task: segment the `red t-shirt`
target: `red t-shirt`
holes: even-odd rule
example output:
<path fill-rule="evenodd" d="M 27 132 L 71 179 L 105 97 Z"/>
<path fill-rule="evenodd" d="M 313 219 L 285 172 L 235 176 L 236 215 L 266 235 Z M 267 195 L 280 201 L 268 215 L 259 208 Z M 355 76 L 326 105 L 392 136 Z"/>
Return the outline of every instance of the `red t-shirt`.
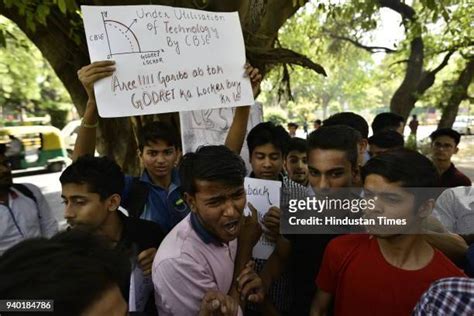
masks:
<path fill-rule="evenodd" d="M 398 268 L 388 263 L 382 255 L 376 238 L 365 234 L 360 235 L 345 235 L 332 240 L 328 245 L 323 256 L 323 261 L 316 282 L 319 288 L 335 296 L 334 309 L 335 315 L 378 315 L 389 316 L 410 315 L 424 292 L 429 288 L 430 284 L 436 280 L 447 277 L 463 277 L 467 276 L 439 251 L 435 249 L 434 257 L 428 265 L 421 269 L 412 271 Z"/>

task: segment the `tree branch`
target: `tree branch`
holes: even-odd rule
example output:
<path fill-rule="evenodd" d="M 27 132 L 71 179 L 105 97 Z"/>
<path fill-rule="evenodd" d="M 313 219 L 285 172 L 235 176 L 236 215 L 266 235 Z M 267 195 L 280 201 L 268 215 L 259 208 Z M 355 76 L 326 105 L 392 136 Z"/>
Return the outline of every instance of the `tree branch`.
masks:
<path fill-rule="evenodd" d="M 390 66 L 388 67 L 390 67 L 394 66 L 398 64 L 405 63 L 409 62 L 409 59 L 402 59 L 404 60 L 400 60 L 392 63 L 388 65 Z"/>
<path fill-rule="evenodd" d="M 428 72 L 434 75 L 435 75 L 445 67 L 446 67 L 448 63 L 450 58 L 455 52 L 455 50 L 452 50 L 448 52 L 443 59 L 443 60 L 437 67 L 432 70 L 431 70 Z"/>
<path fill-rule="evenodd" d="M 322 66 L 310 60 L 308 57 L 285 48 L 275 48 L 269 49 L 253 47 L 247 47 L 247 55 L 250 62 L 264 72 L 263 74 L 267 72 L 268 68 L 276 65 L 283 64 L 293 64 L 301 66 L 305 68 L 310 69 L 323 76 L 327 76 L 326 72 Z"/>
<path fill-rule="evenodd" d="M 327 33 L 331 36 L 331 37 L 340 40 L 347 41 L 351 43 L 355 46 L 359 48 L 361 48 L 371 53 L 378 53 L 382 52 L 389 53 L 393 53 L 397 52 L 396 50 L 385 47 L 379 46 L 368 46 L 364 45 L 357 41 L 348 37 L 338 35 L 333 33 L 326 30 L 323 31 Z"/>
<path fill-rule="evenodd" d="M 446 54 L 442 61 L 437 67 L 432 70 L 423 72 L 422 76 L 417 86 L 416 93 L 421 95 L 434 84 L 436 77 L 437 73 L 447 66 L 448 63 L 450 58 L 455 51 L 454 50 Z"/>

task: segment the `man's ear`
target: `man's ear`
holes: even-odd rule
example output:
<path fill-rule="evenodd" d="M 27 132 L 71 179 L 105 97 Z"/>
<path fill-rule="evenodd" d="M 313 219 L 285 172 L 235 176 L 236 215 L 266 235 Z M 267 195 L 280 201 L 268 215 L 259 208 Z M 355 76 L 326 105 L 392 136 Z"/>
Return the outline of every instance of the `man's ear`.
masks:
<path fill-rule="evenodd" d="M 368 145 L 368 139 L 364 139 L 366 138 L 362 139 L 359 143 L 359 152 L 362 154 L 364 154 L 367 149 Z"/>
<path fill-rule="evenodd" d="M 459 150 L 460 149 L 456 146 L 454 150 L 454 154 L 457 154 Z"/>
<path fill-rule="evenodd" d="M 361 168 L 358 164 L 357 166 L 351 166 L 352 184 L 354 186 L 361 186 L 363 185 L 362 181 L 361 172 Z"/>
<path fill-rule="evenodd" d="M 283 160 L 283 168 L 285 172 L 288 172 L 287 165 L 287 157 L 284 157 Z"/>
<path fill-rule="evenodd" d="M 192 212 L 196 213 L 197 211 L 195 196 L 190 194 L 186 192 L 184 194 L 184 198 L 187 204 L 190 208 Z"/>
<path fill-rule="evenodd" d="M 368 141 L 367 139 L 363 139 L 358 143 L 357 148 L 358 146 L 358 162 L 361 166 L 364 162 L 364 156 L 368 146 Z"/>
<path fill-rule="evenodd" d="M 115 211 L 119 208 L 121 201 L 121 196 L 118 194 L 114 194 L 108 198 L 107 209 L 109 211 Z"/>
<path fill-rule="evenodd" d="M 175 167 L 178 166 L 182 158 L 183 154 L 181 148 L 176 148 L 176 152 L 177 156 L 175 163 Z"/>
<path fill-rule="evenodd" d="M 435 200 L 433 199 L 429 199 L 422 203 L 418 209 L 418 211 L 417 216 L 422 219 L 424 219 L 430 216 L 435 205 Z"/>

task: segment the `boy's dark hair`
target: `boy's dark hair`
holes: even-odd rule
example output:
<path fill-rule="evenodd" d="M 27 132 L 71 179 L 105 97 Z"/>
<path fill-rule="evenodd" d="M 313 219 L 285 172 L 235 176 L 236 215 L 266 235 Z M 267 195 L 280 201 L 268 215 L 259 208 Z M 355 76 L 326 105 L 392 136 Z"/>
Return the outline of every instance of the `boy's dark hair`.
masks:
<path fill-rule="evenodd" d="M 181 144 L 180 137 L 178 132 L 174 126 L 165 122 L 155 121 L 145 125 L 142 130 L 138 138 L 138 145 L 140 152 L 143 152 L 143 148 L 150 143 L 156 142 L 160 140 L 166 142 L 168 146 L 172 146 L 176 149 L 181 149 Z"/>
<path fill-rule="evenodd" d="M 119 166 L 112 160 L 106 157 L 94 157 L 90 155 L 86 155 L 80 157 L 63 171 L 59 179 L 62 185 L 71 183 L 78 184 L 86 184 L 90 192 L 99 194 L 102 201 L 114 194 L 122 194 L 124 187 L 124 175 Z"/>
<path fill-rule="evenodd" d="M 308 142 L 304 139 L 296 137 L 292 138 L 291 138 L 288 145 L 288 149 L 287 153 L 285 157 L 292 151 L 296 151 L 302 153 L 306 153 L 308 148 L 307 143 Z"/>
<path fill-rule="evenodd" d="M 415 195 L 417 202 L 419 203 L 436 196 L 439 190 L 429 190 L 425 188 L 435 188 L 439 186 L 440 180 L 437 170 L 431 161 L 426 157 L 415 151 L 407 149 L 399 149 L 390 151 L 370 159 L 362 168 L 361 174 L 363 180 L 371 174 L 379 175 L 385 178 L 390 182 L 401 182 L 401 186 L 407 188 L 412 188 L 416 191 L 412 190 Z"/>
<path fill-rule="evenodd" d="M 297 123 L 291 122 L 287 124 L 287 126 L 288 128 L 293 127 L 298 128 L 299 126 Z"/>
<path fill-rule="evenodd" d="M 322 121 L 319 119 L 317 119 L 313 122 L 319 125 L 321 125 Z"/>
<path fill-rule="evenodd" d="M 122 289 L 129 285 L 130 271 L 130 265 L 128 257 L 114 249 L 103 239 L 96 235 L 73 229 L 69 231 L 58 234 L 50 239 L 39 238 L 26 240 L 19 243 L 6 251 L 0 258 L 0 298 L 5 299 L 15 299 L 54 300 L 54 312 L 47 315 L 61 315 L 80 316 L 108 290 L 115 285 Z M 12 316 L 28 315 L 32 313 L 11 313 Z M 10 314 L 2 312 L 2 316 Z"/>
<path fill-rule="evenodd" d="M 268 144 L 272 144 L 279 150 L 282 152 L 282 157 L 286 156 L 288 144 L 291 138 L 285 129 L 280 125 L 276 126 L 271 122 L 264 122 L 260 123 L 251 129 L 247 137 L 247 143 L 249 150 L 249 154 L 251 158 L 253 152 L 256 147 Z"/>
<path fill-rule="evenodd" d="M 352 112 L 341 112 L 335 114 L 331 116 L 323 122 L 323 126 L 345 125 L 351 127 L 359 132 L 363 139 L 368 139 L 369 128 L 368 124 L 365 119 L 361 116 Z"/>
<path fill-rule="evenodd" d="M 181 187 L 183 191 L 189 194 L 196 194 L 196 180 L 201 180 L 206 181 L 217 182 L 223 185 L 234 186 L 238 186 L 243 185 L 246 174 L 246 168 L 242 158 L 223 145 L 217 146 L 212 145 L 199 147 L 196 152 L 184 155 L 179 166 L 179 172 L 181 183 Z"/>
<path fill-rule="evenodd" d="M 435 141 L 436 138 L 443 136 L 447 136 L 453 139 L 456 145 L 458 145 L 460 141 L 461 137 L 461 135 L 456 131 L 450 128 L 440 128 L 442 129 L 438 129 L 431 133 L 430 137 L 431 141 Z"/>
<path fill-rule="evenodd" d="M 387 112 L 383 112 L 385 113 L 379 113 L 374 119 L 371 126 L 374 134 L 378 133 L 384 130 L 395 130 L 399 128 L 401 123 L 405 123 L 405 121 L 403 117 L 395 113 Z"/>
<path fill-rule="evenodd" d="M 323 125 L 323 126 L 310 134 L 308 138 L 308 156 L 310 151 L 315 149 L 330 150 L 337 150 L 345 152 L 347 158 L 350 162 L 353 168 L 358 167 L 358 145 L 362 138 L 359 132 L 353 128 L 346 125 L 339 125 L 329 126 Z"/>
<path fill-rule="evenodd" d="M 368 139 L 368 143 L 371 145 L 375 145 L 381 148 L 385 149 L 398 148 L 402 148 L 404 145 L 404 137 L 397 132 L 392 130 L 386 130 L 388 131 L 383 131 L 376 134 L 372 136 Z"/>

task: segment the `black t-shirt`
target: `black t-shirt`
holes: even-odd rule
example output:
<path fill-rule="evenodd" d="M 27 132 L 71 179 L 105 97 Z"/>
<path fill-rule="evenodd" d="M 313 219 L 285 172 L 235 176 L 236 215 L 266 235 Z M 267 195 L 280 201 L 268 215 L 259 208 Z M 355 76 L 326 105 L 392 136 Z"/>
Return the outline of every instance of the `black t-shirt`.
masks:
<path fill-rule="evenodd" d="M 128 217 L 118 210 L 123 224 L 123 229 L 121 239 L 116 247 L 131 252 L 130 255 L 136 255 L 145 250 L 151 248 L 158 248 L 165 236 L 158 225 L 157 223 L 136 218 Z"/>
<path fill-rule="evenodd" d="M 339 235 L 333 234 L 300 234 L 296 235 L 284 235 L 290 240 L 292 249 L 290 259 L 290 268 L 292 273 L 294 288 L 294 298 L 290 313 L 292 315 L 309 315 L 312 300 L 316 291 L 315 280 L 319 271 L 325 249 L 328 243 Z"/>

